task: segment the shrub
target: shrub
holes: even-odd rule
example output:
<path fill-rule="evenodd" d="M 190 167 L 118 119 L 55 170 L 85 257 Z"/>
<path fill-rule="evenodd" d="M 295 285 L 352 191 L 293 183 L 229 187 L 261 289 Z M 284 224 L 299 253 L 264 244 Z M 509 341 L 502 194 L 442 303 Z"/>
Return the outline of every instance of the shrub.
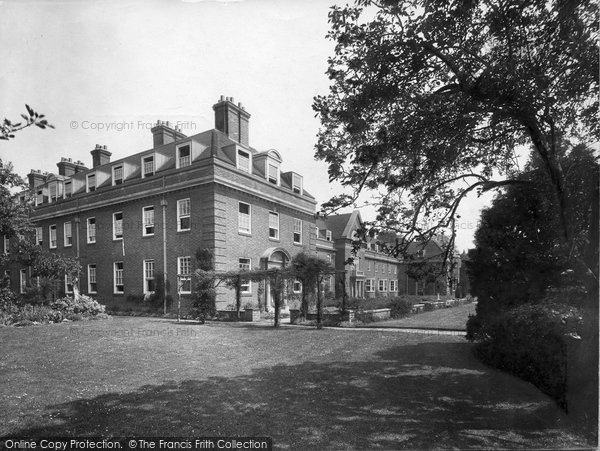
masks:
<path fill-rule="evenodd" d="M 576 308 L 557 304 L 526 304 L 506 312 L 484 327 L 476 328 L 475 319 L 471 321 L 472 334 L 483 339 L 476 349 L 477 355 L 486 363 L 511 372 L 533 383 L 558 401 L 559 405 L 564 407 L 566 403 L 567 340 L 571 337 L 578 337 L 581 331 L 582 322 L 580 312 Z"/>
<path fill-rule="evenodd" d="M 390 299 L 388 304 L 391 309 L 391 313 L 390 314 L 392 318 L 399 318 L 404 317 L 411 313 L 413 304 L 411 301 L 402 297 L 394 297 Z"/>
<path fill-rule="evenodd" d="M 78 314 L 82 315 L 83 317 L 94 316 L 105 312 L 105 307 L 92 298 L 81 294 L 77 299 L 73 297 L 64 297 L 56 300 L 50 303 L 50 307 L 55 310 L 62 311 L 65 315 Z"/>

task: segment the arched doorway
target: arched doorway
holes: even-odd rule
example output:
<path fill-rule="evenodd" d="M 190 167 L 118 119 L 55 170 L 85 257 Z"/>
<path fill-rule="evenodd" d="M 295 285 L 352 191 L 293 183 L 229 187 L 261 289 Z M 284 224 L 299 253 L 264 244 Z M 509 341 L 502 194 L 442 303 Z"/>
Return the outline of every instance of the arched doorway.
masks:
<path fill-rule="evenodd" d="M 289 252 L 283 248 L 278 247 L 274 247 L 266 250 L 261 257 L 261 265 L 262 269 L 281 268 L 288 266 L 291 259 Z M 265 306 L 268 311 L 274 311 L 274 303 L 271 294 L 270 286 L 268 281 L 265 281 Z M 289 312 L 288 300 L 284 294 L 281 312 Z"/>

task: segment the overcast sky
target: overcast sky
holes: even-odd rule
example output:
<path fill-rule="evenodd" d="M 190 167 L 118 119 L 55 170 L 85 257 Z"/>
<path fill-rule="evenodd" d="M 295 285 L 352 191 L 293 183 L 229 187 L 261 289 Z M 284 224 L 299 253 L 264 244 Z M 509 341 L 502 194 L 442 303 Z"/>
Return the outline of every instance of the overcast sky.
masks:
<path fill-rule="evenodd" d="M 17 172 L 24 176 L 33 168 L 56 173 L 60 157 L 71 157 L 91 166 L 90 150 L 97 144 L 107 145 L 114 160 L 152 147 L 151 124 L 158 119 L 179 122 L 184 133 L 192 135 L 214 127 L 212 106 L 222 94 L 242 103 L 250 114 L 250 144 L 259 150 L 275 148 L 283 155 L 283 169 L 296 171 L 304 175 L 306 189 L 323 202 L 340 190 L 327 182 L 326 164 L 314 161 L 314 146 L 319 124 L 311 107 L 313 96 L 327 92 L 328 81 L 324 73 L 334 46 L 326 39 L 328 9 L 335 0 L 155 1 L 42 1 L 0 0 L 0 116 L 18 120 L 26 102 L 47 117 L 56 130 L 27 129 L 10 142 L 0 141 L 0 158 L 13 162 Z M 462 209 L 458 229 L 457 247 L 461 250 L 471 247 L 481 205 L 490 200 L 471 198 Z M 371 219 L 370 213 L 365 211 L 362 218 Z"/>

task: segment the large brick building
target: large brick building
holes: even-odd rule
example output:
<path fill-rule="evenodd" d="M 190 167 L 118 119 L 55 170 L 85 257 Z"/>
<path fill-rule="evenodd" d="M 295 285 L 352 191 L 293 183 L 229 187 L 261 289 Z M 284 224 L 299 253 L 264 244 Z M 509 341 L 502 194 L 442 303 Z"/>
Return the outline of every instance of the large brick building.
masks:
<path fill-rule="evenodd" d="M 51 251 L 78 258 L 82 268 L 79 283 L 80 290 L 109 303 L 119 302 L 129 295 L 140 296 L 154 291 L 156 279 L 166 272 L 170 287 L 178 287 L 184 299 L 192 297 L 192 274 L 195 269 L 195 254 L 198 248 L 208 248 L 214 253 L 216 270 L 232 270 L 240 268 L 263 268 L 281 266 L 302 250 L 314 252 L 316 243 L 315 220 L 316 201 L 304 188 L 302 175 L 285 169 L 281 156 L 276 150 L 258 151 L 249 145 L 249 113 L 231 98 L 222 97 L 213 107 L 216 128 L 188 137 L 167 122 L 160 121 L 152 129 L 153 147 L 114 162 L 106 146 L 98 145 L 91 151 L 92 167 L 88 168 L 80 161 L 64 158 L 58 163 L 58 174 L 32 170 L 28 176 L 30 186 L 35 195 L 34 219 L 37 243 Z M 23 293 L 32 282 L 29 268 L 16 268 L 9 275 L 13 288 Z M 233 293 L 222 288 L 217 300 L 219 309 L 233 302 Z M 256 285 L 250 283 L 243 287 L 245 301 L 256 301 Z M 71 281 L 65 279 L 65 292 L 72 291 Z M 266 289 L 267 306 L 270 300 Z"/>

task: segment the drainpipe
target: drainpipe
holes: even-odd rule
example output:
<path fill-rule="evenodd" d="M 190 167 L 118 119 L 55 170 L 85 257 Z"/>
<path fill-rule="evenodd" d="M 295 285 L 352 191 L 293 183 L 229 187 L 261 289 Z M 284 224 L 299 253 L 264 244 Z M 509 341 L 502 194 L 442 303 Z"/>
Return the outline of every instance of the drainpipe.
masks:
<path fill-rule="evenodd" d="M 163 236 L 163 294 L 164 298 L 163 308 L 163 312 L 166 316 L 167 310 L 167 241 L 166 218 L 166 208 L 168 204 L 166 200 L 162 199 L 160 203 L 162 208 Z"/>
<path fill-rule="evenodd" d="M 78 265 L 80 262 L 80 245 L 79 241 L 80 229 L 80 220 L 79 216 L 74 218 L 76 237 L 76 258 Z M 77 276 L 76 280 L 77 286 L 79 293 L 81 292 L 81 288 L 79 284 L 80 278 L 80 270 L 78 266 L 77 272 Z"/>

